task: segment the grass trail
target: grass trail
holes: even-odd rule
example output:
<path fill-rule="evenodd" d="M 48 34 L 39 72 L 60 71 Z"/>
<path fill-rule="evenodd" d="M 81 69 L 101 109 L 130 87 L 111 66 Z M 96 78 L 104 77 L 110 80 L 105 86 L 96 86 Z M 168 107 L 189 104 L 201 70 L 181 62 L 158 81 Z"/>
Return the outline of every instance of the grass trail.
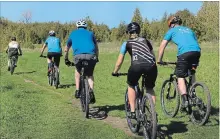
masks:
<path fill-rule="evenodd" d="M 1 103 L 0 101 L 1 107 L 0 121 L 1 125 L 0 136 L 8 138 L 81 138 L 87 138 L 89 137 L 93 139 L 104 138 L 109 138 L 113 139 L 118 138 L 122 139 L 127 138 L 135 138 L 133 137 L 129 137 L 121 130 L 113 128 L 105 123 L 97 120 L 85 120 L 82 116 L 80 109 L 71 106 L 71 96 L 75 89 L 74 82 L 74 68 L 65 66 L 64 63 L 63 56 L 61 59 L 60 72 L 61 88 L 57 89 L 57 90 L 53 87 L 48 86 L 46 75 L 47 66 L 46 59 L 39 58 L 39 53 L 33 52 L 26 52 L 19 60 L 18 66 L 15 71 L 15 75 L 11 76 L 5 71 L 7 67 L 3 66 L 1 74 Z M 202 53 L 200 65 L 197 71 L 197 80 L 202 81 L 207 84 L 210 90 L 212 99 L 212 110 L 210 119 L 206 126 L 197 126 L 191 123 L 186 115 L 179 113 L 176 118 L 168 118 L 164 116 L 160 107 L 159 93 L 163 81 L 168 78 L 173 69 L 168 67 L 159 67 L 159 73 L 156 84 L 157 104 L 156 106 L 159 117 L 159 122 L 167 136 L 176 139 L 217 139 L 219 130 L 219 80 L 218 71 L 219 67 L 218 62 L 219 58 L 217 49 L 208 49 Z M 124 118 L 124 92 L 126 88 L 126 77 L 115 78 L 111 76 L 118 54 L 115 50 L 110 53 L 102 49 L 100 56 L 100 61 L 97 65 L 95 71 L 95 90 L 97 103 L 93 106 L 101 107 L 105 109 L 109 116 Z M 164 56 L 164 61 L 175 61 L 176 59 L 175 52 L 169 47 Z M 120 72 L 126 72 L 130 63 L 129 55 L 127 55 Z M 31 83 L 27 81 L 34 81 Z M 35 83 L 39 85 L 34 85 Z"/>

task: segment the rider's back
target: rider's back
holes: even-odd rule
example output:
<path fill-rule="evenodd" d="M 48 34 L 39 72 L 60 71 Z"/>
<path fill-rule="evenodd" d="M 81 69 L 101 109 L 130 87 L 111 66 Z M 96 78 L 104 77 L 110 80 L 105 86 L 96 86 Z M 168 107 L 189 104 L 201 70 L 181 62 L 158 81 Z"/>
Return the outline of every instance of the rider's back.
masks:
<path fill-rule="evenodd" d="M 16 41 L 11 41 L 8 45 L 8 54 L 9 56 L 18 55 L 19 43 Z"/>
<path fill-rule="evenodd" d="M 178 55 L 180 55 L 187 52 L 196 51 L 200 51 L 200 48 L 195 34 L 190 28 L 182 26 L 176 26 L 178 27 L 171 28 L 167 33 L 164 38 L 169 41 L 172 40 L 178 47 Z"/>
<path fill-rule="evenodd" d="M 73 31 L 72 32 L 69 38 L 68 43 L 71 44 L 74 51 L 73 52 L 74 55 L 81 54 L 95 54 L 95 40 L 93 32 L 87 30 L 83 28 L 78 28 L 80 29 L 77 29 Z"/>
<path fill-rule="evenodd" d="M 52 52 L 59 53 L 61 52 L 60 39 L 58 38 L 53 36 L 49 36 L 46 41 L 45 43 L 46 43 L 48 48 L 48 52 Z"/>

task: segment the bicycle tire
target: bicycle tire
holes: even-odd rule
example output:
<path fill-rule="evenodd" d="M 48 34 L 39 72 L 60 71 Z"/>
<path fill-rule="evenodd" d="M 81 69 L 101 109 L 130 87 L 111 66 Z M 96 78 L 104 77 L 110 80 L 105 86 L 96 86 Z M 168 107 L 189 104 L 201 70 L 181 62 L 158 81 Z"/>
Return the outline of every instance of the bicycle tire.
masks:
<path fill-rule="evenodd" d="M 52 86 L 53 86 L 53 70 L 51 70 L 48 77 L 49 79 L 49 85 Z"/>
<path fill-rule="evenodd" d="M 84 82 L 83 84 L 84 80 L 81 76 L 80 78 L 80 87 L 79 85 L 80 89 L 79 87 L 80 95 L 80 100 L 82 112 L 85 112 L 85 100 L 84 102 L 85 98 L 85 94 L 84 91 L 85 93 L 84 88 L 85 90 L 84 86 Z"/>
<path fill-rule="evenodd" d="M 136 125 L 133 125 L 131 120 L 128 116 L 128 114 L 130 111 L 130 105 L 128 99 L 128 90 L 126 90 L 125 97 L 125 110 L 127 122 L 128 126 L 132 133 L 137 133 L 139 131 L 140 127 L 140 123 L 138 120 L 137 123 Z M 137 102 L 136 105 L 137 107 Z"/>
<path fill-rule="evenodd" d="M 57 69 L 55 69 L 55 76 L 54 81 L 55 79 L 54 83 L 55 81 L 55 88 L 58 89 L 59 81 L 59 73 Z"/>
<path fill-rule="evenodd" d="M 147 93 L 144 97 L 143 95 L 142 108 L 142 113 L 144 113 L 143 130 L 144 138 L 147 139 L 156 139 L 157 133 L 157 117 L 155 109 L 155 104 L 154 106 L 153 100 L 151 95 Z M 148 101 L 149 103 L 149 107 L 145 104 L 147 104 Z M 150 115 L 148 114 L 151 113 Z"/>
<path fill-rule="evenodd" d="M 90 99 L 89 86 L 88 81 L 85 77 L 84 82 L 85 86 L 84 84 L 85 90 L 85 118 L 89 118 L 89 107 Z"/>
<path fill-rule="evenodd" d="M 175 117 L 177 114 L 179 110 L 180 104 L 180 96 L 178 92 L 178 89 L 176 81 L 174 79 L 171 83 L 170 80 L 165 80 L 163 83 L 161 90 L 160 97 L 162 110 L 165 115 L 169 117 Z M 170 98 L 173 99 L 175 99 L 176 103 L 176 104 L 173 110 L 172 111 L 168 111 L 166 107 L 165 100 L 165 99 L 169 101 Z M 171 98 L 170 95 L 168 100 L 167 96 L 168 97 L 167 95 L 169 94 L 165 95 L 165 89 L 167 86 L 168 85 L 167 93 L 169 88 L 169 91 L 170 93 L 170 88 L 168 87 L 171 87 L 169 85 L 173 85 L 174 87 L 173 86 L 174 91 L 173 92 L 173 97 Z"/>
<path fill-rule="evenodd" d="M 190 118 L 193 123 L 201 126 L 206 124 L 209 118 L 211 109 L 211 95 L 209 90 L 207 86 L 203 83 L 199 82 L 195 82 L 195 84 L 194 82 L 190 89 L 189 95 L 191 96 L 189 97 L 192 97 L 192 93 L 194 93 L 193 91 L 195 91 L 198 86 L 202 87 L 202 88 L 204 91 L 207 102 L 206 106 L 205 107 L 204 100 L 202 100 L 202 104 L 198 104 L 198 102 L 196 102 L 196 108 L 197 106 L 200 110 L 200 108 L 205 109 L 205 113 L 204 117 L 200 120 L 197 120 L 195 114 L 196 116 L 196 111 L 192 110 L 190 117 Z M 197 100 L 200 99 L 196 96 Z M 195 95 L 196 94 L 199 92 L 195 92 Z M 191 107 L 194 108 L 194 106 Z"/>

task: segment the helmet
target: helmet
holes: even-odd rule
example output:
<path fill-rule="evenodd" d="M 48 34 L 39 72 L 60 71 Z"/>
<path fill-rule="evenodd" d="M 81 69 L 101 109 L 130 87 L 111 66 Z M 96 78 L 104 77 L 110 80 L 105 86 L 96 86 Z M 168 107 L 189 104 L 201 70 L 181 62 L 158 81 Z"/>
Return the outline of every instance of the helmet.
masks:
<path fill-rule="evenodd" d="M 126 32 L 132 34 L 130 33 L 135 33 L 139 34 L 140 32 L 140 25 L 139 24 L 135 22 L 131 22 L 129 25 L 128 23 L 127 30 Z"/>
<path fill-rule="evenodd" d="M 55 36 L 55 32 L 56 31 L 53 30 L 49 31 L 49 36 Z"/>
<path fill-rule="evenodd" d="M 77 28 L 84 27 L 82 28 L 87 28 L 87 24 L 85 20 L 80 20 L 76 22 L 76 23 Z"/>
<path fill-rule="evenodd" d="M 172 26 L 170 25 L 173 24 L 177 24 L 181 25 L 182 23 L 182 19 L 178 16 L 170 16 L 172 17 L 168 18 L 168 27 Z"/>
<path fill-rule="evenodd" d="M 16 41 L 16 37 L 11 37 L 11 41 Z"/>

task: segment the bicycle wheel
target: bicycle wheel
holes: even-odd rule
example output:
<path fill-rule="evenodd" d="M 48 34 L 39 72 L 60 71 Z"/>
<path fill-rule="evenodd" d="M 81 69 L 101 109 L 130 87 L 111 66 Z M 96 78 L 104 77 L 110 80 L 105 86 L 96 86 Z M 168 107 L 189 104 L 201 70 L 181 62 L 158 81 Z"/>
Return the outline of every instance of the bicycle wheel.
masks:
<path fill-rule="evenodd" d="M 80 78 L 80 87 L 79 85 L 80 89 L 79 87 L 80 95 L 80 99 L 82 112 L 85 112 L 85 97 L 86 99 L 85 93 L 84 80 L 81 76 Z"/>
<path fill-rule="evenodd" d="M 50 71 L 48 78 L 49 82 L 49 85 L 52 86 L 53 84 L 53 71 L 54 70 Z"/>
<path fill-rule="evenodd" d="M 59 83 L 59 73 L 57 69 L 55 71 L 55 78 L 54 79 L 55 87 L 57 90 Z"/>
<path fill-rule="evenodd" d="M 170 80 L 165 80 L 162 86 L 160 97 L 161 101 L 161 106 L 163 111 L 166 116 L 171 117 L 175 117 L 178 112 L 180 105 L 180 95 L 179 95 L 176 81 L 174 79 L 171 83 Z"/>
<path fill-rule="evenodd" d="M 199 125 L 203 125 L 208 121 L 211 109 L 211 97 L 210 92 L 208 88 L 205 84 L 199 82 L 195 82 L 191 87 L 190 89 L 189 96 L 190 101 L 190 105 L 192 109 L 192 111 L 190 117 L 191 121 L 195 124 Z"/>
<path fill-rule="evenodd" d="M 151 95 L 147 93 L 148 94 L 143 97 L 142 106 L 142 112 L 144 117 L 142 118 L 144 118 L 143 125 L 143 132 L 145 139 L 154 139 L 156 138 L 157 128 L 157 120 L 155 108 Z"/>
<path fill-rule="evenodd" d="M 85 85 L 84 88 L 85 86 L 85 100 L 84 98 L 85 102 L 85 117 L 88 118 L 89 118 L 89 110 L 90 96 L 89 89 L 90 91 L 88 81 L 85 77 L 84 81 Z"/>
<path fill-rule="evenodd" d="M 130 112 L 130 106 L 128 98 L 128 92 L 126 89 L 125 98 L 125 109 L 126 117 L 128 125 L 128 126 L 133 133 L 137 133 L 139 131 L 140 127 L 140 122 L 136 120 L 132 119 L 131 120 L 128 116 Z M 136 105 L 137 107 L 137 102 Z"/>

